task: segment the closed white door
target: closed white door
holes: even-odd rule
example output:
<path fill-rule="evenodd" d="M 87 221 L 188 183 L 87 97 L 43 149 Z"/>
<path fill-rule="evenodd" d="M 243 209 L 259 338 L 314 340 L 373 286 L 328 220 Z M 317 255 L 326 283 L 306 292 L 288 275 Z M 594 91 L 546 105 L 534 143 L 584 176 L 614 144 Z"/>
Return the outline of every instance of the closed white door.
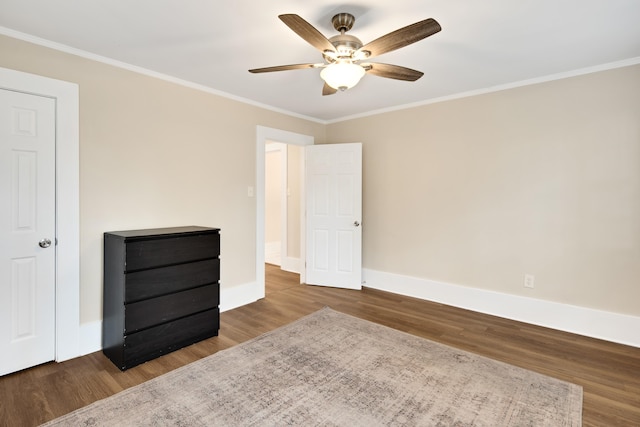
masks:
<path fill-rule="evenodd" d="M 361 289 L 362 229 L 362 144 L 358 143 L 313 145 L 306 148 L 306 283 L 310 284 L 355 289 Z"/>
<path fill-rule="evenodd" d="M 55 356 L 55 139 L 55 101 L 49 98 L 0 89 L 0 331 L 0 376 L 52 360 Z"/>

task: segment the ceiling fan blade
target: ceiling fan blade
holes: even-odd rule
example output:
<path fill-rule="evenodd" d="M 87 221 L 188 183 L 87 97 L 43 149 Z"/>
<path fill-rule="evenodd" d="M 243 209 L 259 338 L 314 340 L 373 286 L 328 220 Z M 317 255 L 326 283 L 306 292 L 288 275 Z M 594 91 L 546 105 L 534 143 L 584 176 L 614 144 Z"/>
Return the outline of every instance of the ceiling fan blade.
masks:
<path fill-rule="evenodd" d="M 409 45 L 441 31 L 441 27 L 438 22 L 431 18 L 424 20 L 402 28 L 385 35 L 363 46 L 359 51 L 366 51 L 370 52 L 368 57 L 371 58 Z"/>
<path fill-rule="evenodd" d="M 361 64 L 365 68 L 368 74 L 377 75 L 375 76 L 407 81 L 415 81 L 422 77 L 424 73 L 416 70 L 396 65 L 377 63 L 371 63 L 369 64 Z"/>
<path fill-rule="evenodd" d="M 325 83 L 322 90 L 322 94 L 323 96 L 335 94 L 337 91 L 336 89 L 330 86 L 326 83 Z"/>
<path fill-rule="evenodd" d="M 249 72 L 254 73 L 258 73 L 271 72 L 280 71 L 293 70 L 311 68 L 316 68 L 318 64 L 307 63 L 309 64 L 297 64 L 277 66 L 267 67 L 254 69 L 250 69 Z"/>
<path fill-rule="evenodd" d="M 327 51 L 335 51 L 335 48 L 331 42 L 313 26 L 296 14 L 283 14 L 278 17 L 291 29 L 302 38 L 321 52 Z"/>

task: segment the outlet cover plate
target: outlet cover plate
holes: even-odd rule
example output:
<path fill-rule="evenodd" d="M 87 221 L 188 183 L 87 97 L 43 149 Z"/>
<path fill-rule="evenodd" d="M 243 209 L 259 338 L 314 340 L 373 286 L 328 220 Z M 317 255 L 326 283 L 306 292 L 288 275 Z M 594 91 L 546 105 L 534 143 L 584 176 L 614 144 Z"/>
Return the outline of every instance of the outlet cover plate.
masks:
<path fill-rule="evenodd" d="M 524 287 L 533 289 L 534 288 L 535 276 L 530 274 L 525 274 L 524 277 Z"/>

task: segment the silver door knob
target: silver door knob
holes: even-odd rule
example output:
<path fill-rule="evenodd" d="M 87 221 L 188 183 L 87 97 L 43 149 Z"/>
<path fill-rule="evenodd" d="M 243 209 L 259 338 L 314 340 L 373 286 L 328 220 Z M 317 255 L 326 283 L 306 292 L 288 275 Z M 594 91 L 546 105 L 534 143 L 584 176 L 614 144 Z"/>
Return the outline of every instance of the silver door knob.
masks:
<path fill-rule="evenodd" d="M 39 246 L 42 248 L 48 248 L 51 244 L 51 240 L 46 238 L 39 241 Z"/>
<path fill-rule="evenodd" d="M 355 227 L 361 226 L 360 225 L 360 223 L 356 220 L 357 221 L 353 221 L 355 222 L 353 223 Z"/>

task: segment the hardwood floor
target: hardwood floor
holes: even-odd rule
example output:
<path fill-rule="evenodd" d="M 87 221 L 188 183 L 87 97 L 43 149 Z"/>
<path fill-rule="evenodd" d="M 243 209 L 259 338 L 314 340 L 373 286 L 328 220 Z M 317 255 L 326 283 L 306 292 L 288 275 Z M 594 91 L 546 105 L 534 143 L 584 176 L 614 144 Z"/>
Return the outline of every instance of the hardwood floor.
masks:
<path fill-rule="evenodd" d="M 640 426 L 640 349 L 584 337 L 370 289 L 359 291 L 300 285 L 298 275 L 281 271 L 276 267 L 267 264 L 266 299 L 222 313 L 219 335 L 121 373 L 100 351 L 62 363 L 49 363 L 0 378 L 0 426 L 34 426 L 172 370 L 178 367 L 257 336 L 327 306 L 339 311 L 439 342 L 581 385 L 584 389 L 583 426 Z"/>

